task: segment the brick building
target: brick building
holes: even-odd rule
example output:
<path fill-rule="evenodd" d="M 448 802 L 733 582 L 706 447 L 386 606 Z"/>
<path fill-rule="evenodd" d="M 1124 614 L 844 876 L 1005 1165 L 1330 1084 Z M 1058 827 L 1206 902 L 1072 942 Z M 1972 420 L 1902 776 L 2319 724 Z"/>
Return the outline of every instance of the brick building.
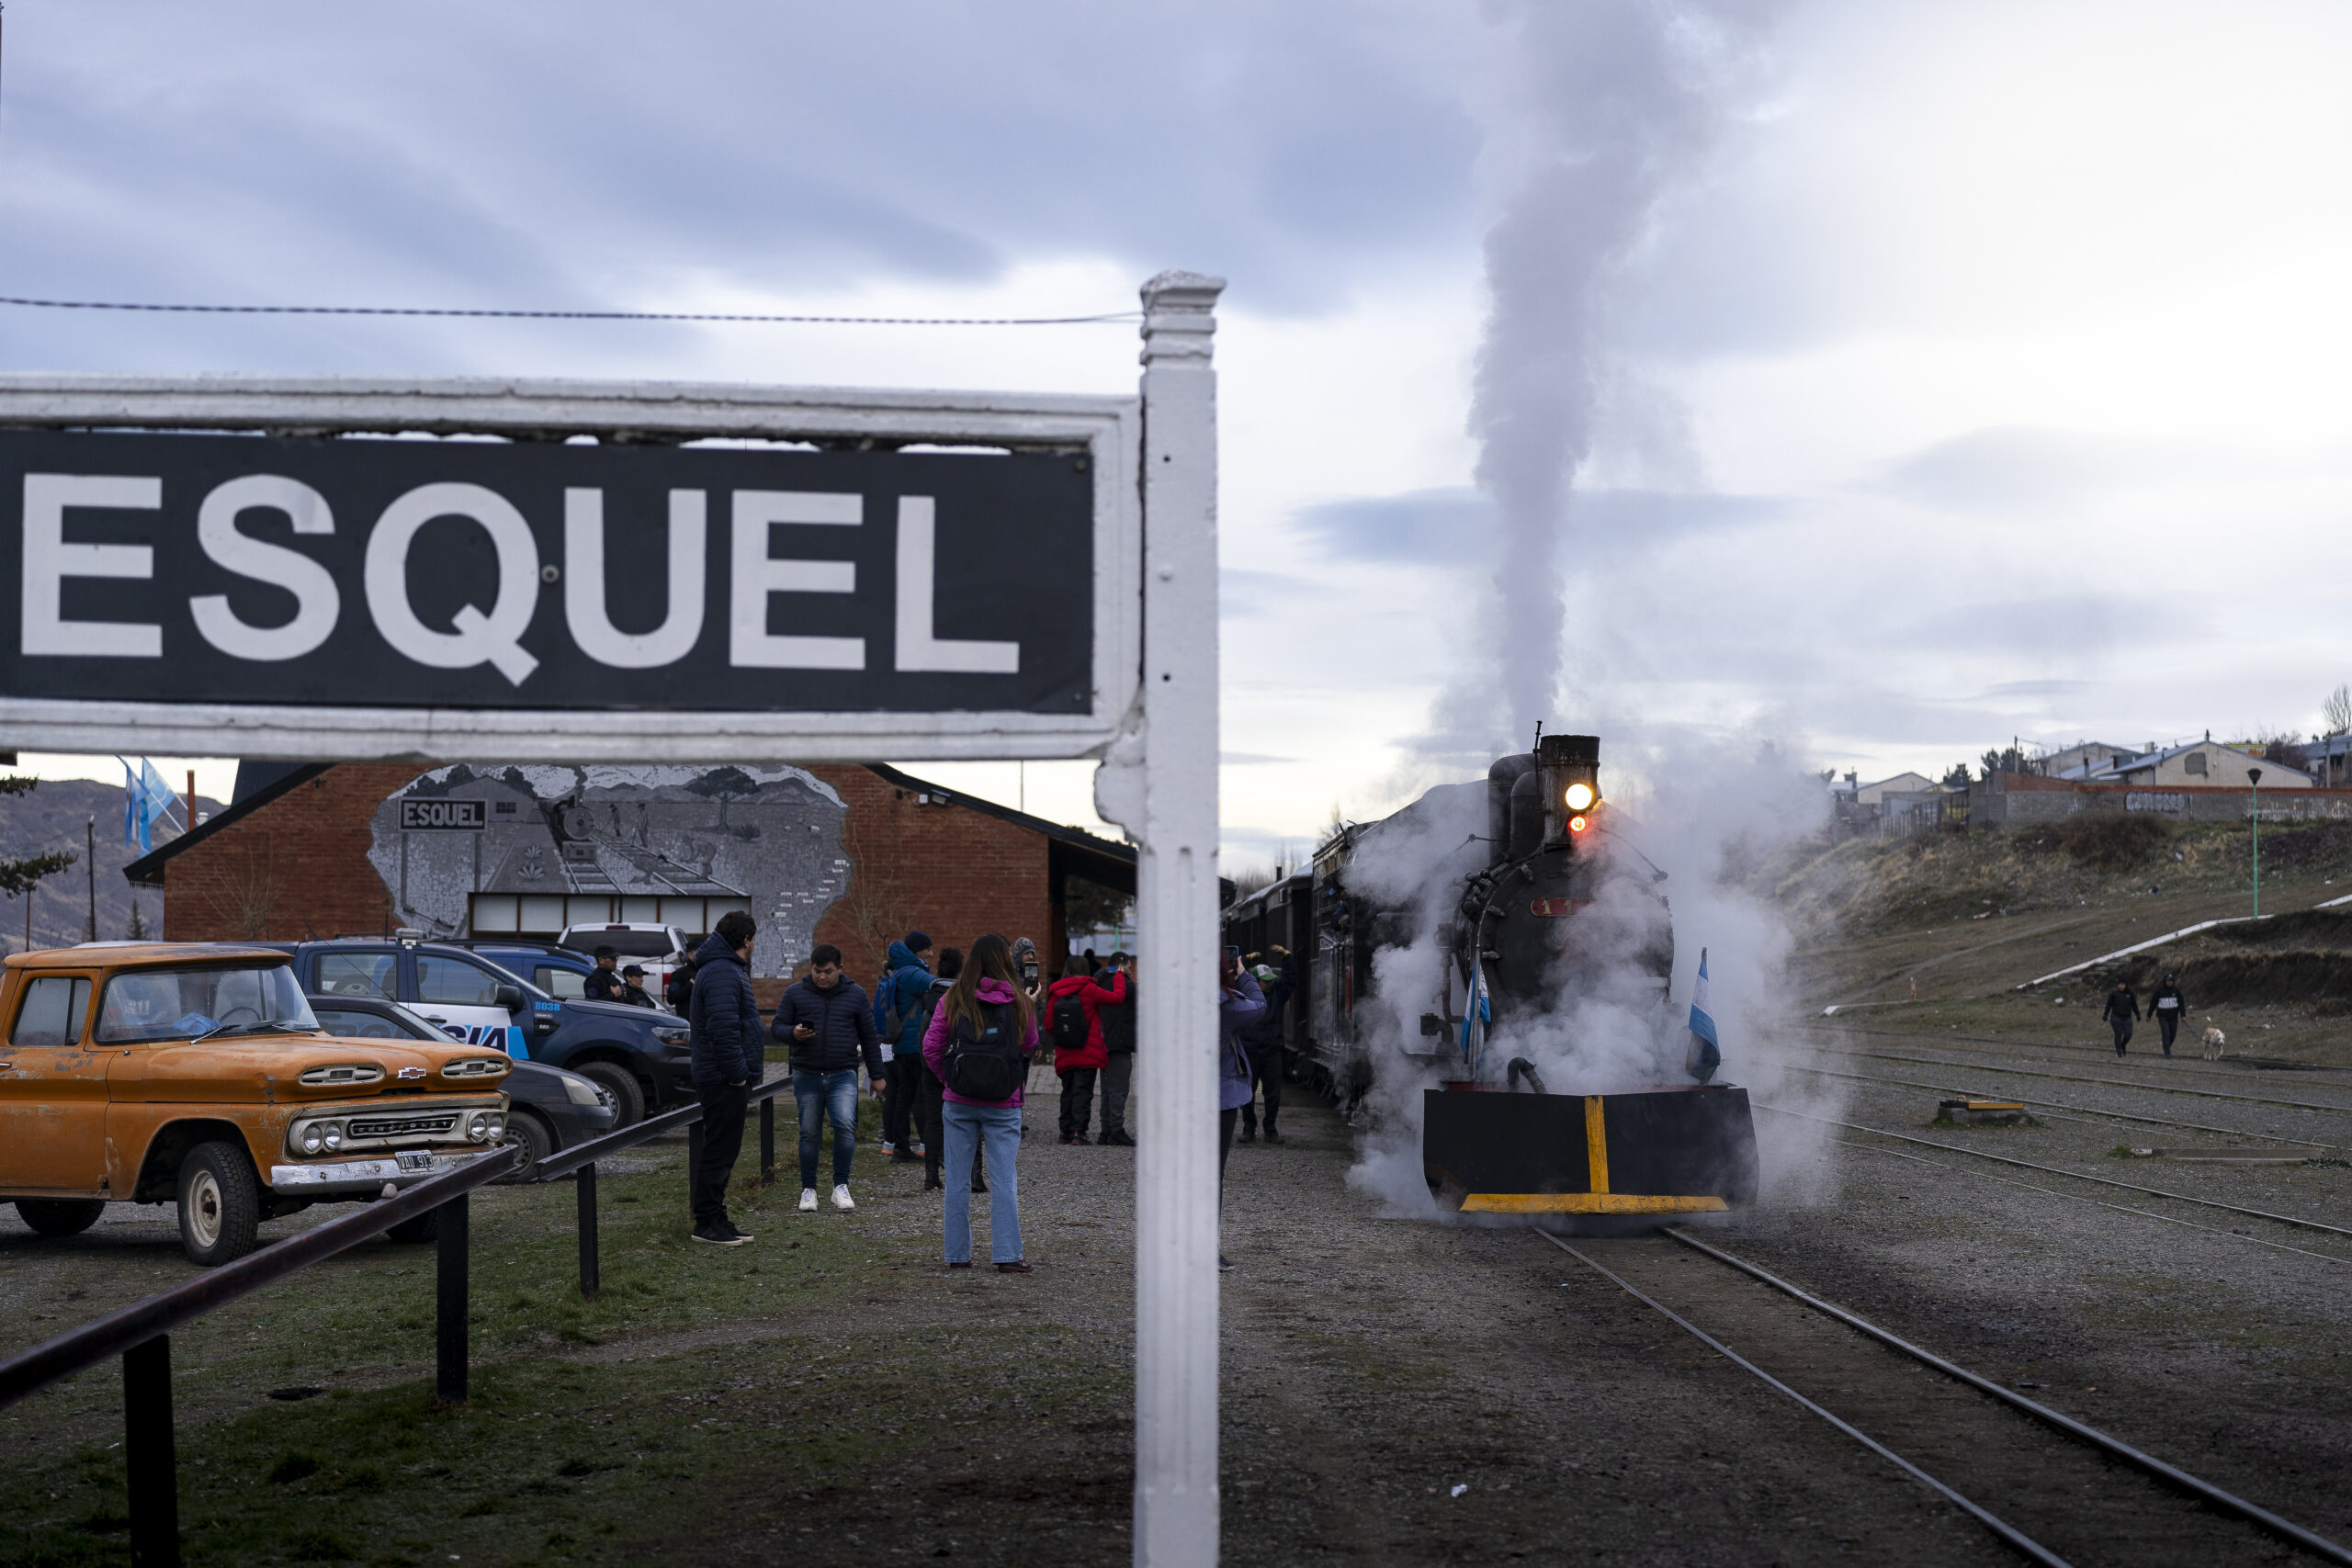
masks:
<path fill-rule="evenodd" d="M 161 889 L 166 941 L 288 940 L 413 928 L 436 937 L 506 934 L 550 937 L 564 924 L 663 920 L 698 937 L 728 908 L 750 908 L 762 927 L 752 966 L 761 976 L 792 973 L 817 942 L 839 945 L 854 976 L 876 973 L 889 941 L 914 927 L 944 945 L 964 945 L 986 931 L 1035 939 L 1051 971 L 1059 965 L 1072 878 L 1132 895 L 1136 856 L 1132 847 L 936 786 L 882 765 L 789 768 L 443 768 L 423 773 L 413 763 L 245 764 L 229 808 L 125 868 L 131 883 Z"/>

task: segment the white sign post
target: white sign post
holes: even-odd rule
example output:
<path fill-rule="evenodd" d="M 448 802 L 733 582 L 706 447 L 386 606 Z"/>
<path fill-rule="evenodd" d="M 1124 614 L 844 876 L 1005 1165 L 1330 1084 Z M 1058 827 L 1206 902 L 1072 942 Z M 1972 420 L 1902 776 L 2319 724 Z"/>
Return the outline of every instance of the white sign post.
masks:
<path fill-rule="evenodd" d="M 1218 1175 L 1216 1140 L 1218 745 L 1216 470 L 1213 310 L 1223 280 L 1170 272 L 1144 288 L 1145 436 L 1141 467 L 1145 513 L 1143 676 L 1136 709 L 1097 772 L 1097 811 L 1127 829 L 1139 846 L 1137 917 L 1141 980 L 1137 1065 L 1135 1562 L 1147 1568 L 1211 1568 L 1218 1558 Z"/>
<path fill-rule="evenodd" d="M 1214 309 L 1223 280 L 1170 272 L 1145 285 L 1141 399 L 533 381 L 0 376 L 0 749 L 221 754 L 309 761 L 749 762 L 1099 757 L 1097 808 L 1139 843 L 1135 1562 L 1154 1568 L 1212 1568 L 1218 1557 L 1217 986 L 1218 699 Z M 1039 583 L 1058 571 L 1059 615 L 1032 615 Z M 482 825 L 456 816 L 405 825 L 457 831 Z"/>

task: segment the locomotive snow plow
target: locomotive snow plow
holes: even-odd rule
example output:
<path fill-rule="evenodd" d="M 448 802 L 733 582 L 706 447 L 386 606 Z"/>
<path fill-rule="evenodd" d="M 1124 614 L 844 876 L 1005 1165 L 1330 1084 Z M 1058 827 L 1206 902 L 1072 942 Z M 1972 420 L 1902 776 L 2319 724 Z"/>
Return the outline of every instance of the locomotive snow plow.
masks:
<path fill-rule="evenodd" d="M 1532 1215 L 1659 1215 L 1720 1212 L 1752 1202 L 1758 1184 L 1758 1158 L 1747 1090 L 1733 1085 L 1700 1086 L 1591 1096 L 1526 1092 L 1464 1084 L 1423 1092 L 1422 1145 L 1426 1180 L 1442 1208 L 1464 1213 Z"/>

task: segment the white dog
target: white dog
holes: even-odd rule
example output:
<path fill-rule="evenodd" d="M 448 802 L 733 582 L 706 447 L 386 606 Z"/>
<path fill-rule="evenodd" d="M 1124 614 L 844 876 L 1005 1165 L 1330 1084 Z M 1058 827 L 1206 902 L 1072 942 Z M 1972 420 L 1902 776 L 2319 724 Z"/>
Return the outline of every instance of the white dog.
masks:
<path fill-rule="evenodd" d="M 2203 1057 L 2208 1060 L 2220 1059 L 2224 1054 L 2226 1037 L 2223 1032 L 2217 1027 L 2209 1026 L 2204 1030 L 2202 1037 Z"/>

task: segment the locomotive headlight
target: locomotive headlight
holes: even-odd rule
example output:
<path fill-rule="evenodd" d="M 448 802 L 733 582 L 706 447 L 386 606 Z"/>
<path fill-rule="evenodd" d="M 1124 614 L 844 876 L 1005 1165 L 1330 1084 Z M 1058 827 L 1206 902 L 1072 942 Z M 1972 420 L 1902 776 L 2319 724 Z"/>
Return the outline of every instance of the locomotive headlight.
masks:
<path fill-rule="evenodd" d="M 1582 812 L 1591 806 L 1595 798 L 1594 789 L 1589 784 L 1580 781 L 1569 784 L 1566 792 L 1566 804 L 1572 812 Z"/>
<path fill-rule="evenodd" d="M 1581 815 L 1570 817 L 1568 828 L 1571 834 L 1581 834 L 1587 831 L 1589 826 L 1589 818 Z"/>

